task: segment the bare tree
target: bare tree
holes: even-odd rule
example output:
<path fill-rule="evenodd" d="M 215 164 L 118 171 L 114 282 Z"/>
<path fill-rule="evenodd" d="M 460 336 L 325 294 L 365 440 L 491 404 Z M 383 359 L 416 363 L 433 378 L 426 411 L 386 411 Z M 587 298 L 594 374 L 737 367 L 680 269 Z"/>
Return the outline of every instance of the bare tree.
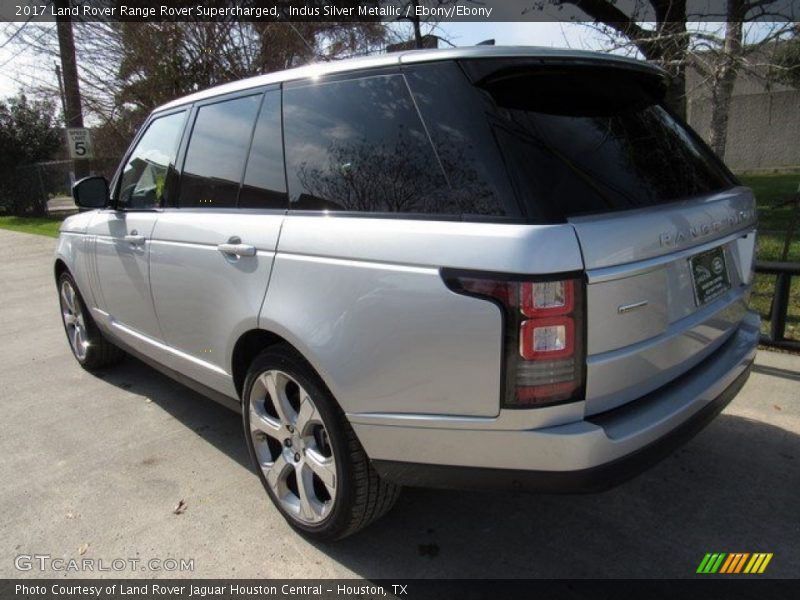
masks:
<path fill-rule="evenodd" d="M 430 17 L 423 17 L 417 12 L 421 4 L 419 0 L 407 0 L 399 4 L 401 16 L 397 19 L 400 23 L 406 21 L 411 25 L 413 48 L 420 49 L 425 48 L 426 37 L 436 33 L 436 37 L 447 44 L 453 45 L 448 39 L 441 36 L 440 20 Z M 429 0 L 423 4 L 428 8 L 439 9 L 458 4 L 471 4 L 480 0 Z M 407 38 L 396 41 L 407 48 L 409 42 Z M 423 34 L 423 24 L 427 30 L 427 34 Z"/>
<path fill-rule="evenodd" d="M 787 37 L 786 41 L 778 46 L 776 49 L 772 66 L 774 78 L 781 82 L 796 88 L 800 88 L 800 23 L 795 23 L 792 31 Z"/>
<path fill-rule="evenodd" d="M 740 74 L 744 74 L 761 83 L 767 90 L 785 70 L 777 63 L 776 53 L 781 47 L 784 37 L 791 31 L 792 25 L 788 23 L 762 23 L 759 39 L 748 42 L 746 38 L 747 29 L 744 17 L 748 8 L 748 0 L 729 0 L 727 20 L 721 30 L 713 33 L 695 32 L 687 63 L 700 74 L 700 85 L 709 90 L 711 101 L 711 113 L 708 142 L 719 157 L 725 157 L 730 109 L 736 82 Z"/>
<path fill-rule="evenodd" d="M 128 142 L 133 132 L 153 107 L 196 90 L 238 79 L 317 61 L 369 53 L 382 48 L 388 32 L 385 24 L 374 22 L 357 23 L 341 22 L 244 22 L 231 20 L 210 22 L 74 22 L 74 35 L 82 102 L 86 115 L 100 129 L 96 142 L 98 152 L 119 153 Z M 48 24 L 38 25 L 30 24 L 12 41 L 27 53 L 40 57 L 42 64 L 49 65 L 60 55 L 55 28 Z M 59 94 L 57 84 L 45 70 L 37 74 L 25 73 L 20 86 L 41 97 L 54 98 Z"/>
<path fill-rule="evenodd" d="M 575 5 L 595 21 L 587 25 L 607 35 L 609 50 L 627 50 L 661 66 L 671 75 L 665 100 L 674 111 L 685 118 L 687 102 L 686 75 L 689 68 L 700 73 L 700 84 L 708 89 L 712 99 L 712 108 L 709 143 L 719 156 L 724 157 L 729 111 L 736 79 L 741 71 L 767 81 L 776 71 L 785 72 L 787 68 L 776 65 L 771 49 L 795 27 L 784 15 L 769 13 L 773 0 L 728 0 L 725 15 L 692 15 L 688 0 L 632 0 L 626 13 L 615 0 L 549 0 L 552 5 Z M 747 23 L 758 19 L 762 28 L 759 39 L 745 42 Z M 716 32 L 711 23 L 701 24 L 691 19 L 720 19 L 725 25 Z M 763 21 L 772 18 L 776 21 Z"/>
<path fill-rule="evenodd" d="M 626 13 L 615 0 L 542 0 L 533 6 L 537 9 L 542 9 L 548 4 L 557 6 L 574 5 L 594 20 L 593 26 L 609 37 L 610 48 L 625 49 L 639 52 L 644 58 L 662 66 L 671 76 L 666 97 L 667 102 L 681 117 L 686 115 L 685 78 L 686 56 L 689 46 L 690 35 L 687 30 L 687 0 L 634 0 Z"/>

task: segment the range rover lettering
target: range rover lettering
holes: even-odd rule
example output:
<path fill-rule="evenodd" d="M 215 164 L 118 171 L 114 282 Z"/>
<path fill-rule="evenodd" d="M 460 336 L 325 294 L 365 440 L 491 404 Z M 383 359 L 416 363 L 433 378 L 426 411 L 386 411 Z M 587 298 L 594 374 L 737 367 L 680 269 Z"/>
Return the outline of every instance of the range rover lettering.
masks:
<path fill-rule="evenodd" d="M 242 414 L 245 441 L 266 493 L 290 524 L 308 536 L 329 541 L 355 532 L 390 510 L 402 486 L 523 489 L 557 492 L 602 490 L 630 477 L 686 440 L 725 407 L 747 380 L 758 342 L 758 317 L 748 309 L 756 234 L 754 197 L 664 103 L 665 72 L 636 60 L 593 53 L 532 48 L 477 48 L 417 51 L 314 65 L 230 83 L 176 100 L 153 111 L 134 140 L 112 181 L 90 176 L 74 185 L 73 194 L 83 212 L 64 220 L 54 264 L 64 326 L 75 358 L 88 370 L 109 367 L 127 352 Z"/>

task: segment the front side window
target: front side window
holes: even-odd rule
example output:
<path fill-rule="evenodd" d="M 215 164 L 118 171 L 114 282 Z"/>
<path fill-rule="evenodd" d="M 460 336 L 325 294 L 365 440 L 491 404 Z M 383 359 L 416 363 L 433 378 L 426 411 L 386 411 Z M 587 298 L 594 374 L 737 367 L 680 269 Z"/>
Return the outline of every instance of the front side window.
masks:
<path fill-rule="evenodd" d="M 154 119 L 149 125 L 130 155 L 122 171 L 118 207 L 126 209 L 148 209 L 161 206 L 165 199 L 167 174 L 174 162 L 185 118 L 185 111 Z"/>
<path fill-rule="evenodd" d="M 448 184 L 401 75 L 377 75 L 348 81 L 326 82 L 287 88 L 284 92 L 284 119 L 287 177 L 292 210 L 356 211 L 384 213 L 457 213 L 457 207 L 448 205 Z"/>
<path fill-rule="evenodd" d="M 178 206 L 185 207 L 218 208 L 236 206 L 240 183 L 243 175 L 252 133 L 262 95 L 251 95 L 204 106 L 199 108 L 189 143 L 181 179 L 181 186 Z"/>

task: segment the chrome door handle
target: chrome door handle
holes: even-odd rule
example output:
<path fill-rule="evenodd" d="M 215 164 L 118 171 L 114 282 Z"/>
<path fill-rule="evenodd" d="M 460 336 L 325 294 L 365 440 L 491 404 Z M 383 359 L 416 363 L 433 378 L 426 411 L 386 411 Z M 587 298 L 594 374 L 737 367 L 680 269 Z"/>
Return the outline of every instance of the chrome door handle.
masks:
<path fill-rule="evenodd" d="M 139 246 L 144 244 L 146 240 L 144 235 L 138 235 L 135 231 L 130 234 L 124 236 L 124 240 L 132 245 Z"/>
<path fill-rule="evenodd" d="M 257 255 L 255 246 L 241 243 L 224 243 L 218 245 L 217 249 L 222 253 L 229 256 L 238 256 L 236 257 L 253 256 Z"/>

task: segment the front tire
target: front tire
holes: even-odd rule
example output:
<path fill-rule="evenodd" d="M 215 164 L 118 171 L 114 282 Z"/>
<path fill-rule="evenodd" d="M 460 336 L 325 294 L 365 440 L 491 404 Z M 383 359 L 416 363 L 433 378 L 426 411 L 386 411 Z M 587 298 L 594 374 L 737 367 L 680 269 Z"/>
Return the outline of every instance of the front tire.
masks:
<path fill-rule="evenodd" d="M 76 359 L 82 367 L 90 371 L 110 366 L 119 362 L 124 356 L 124 352 L 112 344 L 103 336 L 93 319 L 91 314 L 81 296 L 73 277 L 69 272 L 65 271 L 58 278 L 58 286 L 62 320 L 70 347 Z"/>
<path fill-rule="evenodd" d="M 306 361 L 291 346 L 280 344 L 263 351 L 253 362 L 246 377 L 243 393 L 243 422 L 246 441 L 255 468 L 270 498 L 290 525 L 308 537 L 321 541 L 331 541 L 351 535 L 385 514 L 395 504 L 400 488 L 379 478 L 343 413 L 323 382 Z"/>

